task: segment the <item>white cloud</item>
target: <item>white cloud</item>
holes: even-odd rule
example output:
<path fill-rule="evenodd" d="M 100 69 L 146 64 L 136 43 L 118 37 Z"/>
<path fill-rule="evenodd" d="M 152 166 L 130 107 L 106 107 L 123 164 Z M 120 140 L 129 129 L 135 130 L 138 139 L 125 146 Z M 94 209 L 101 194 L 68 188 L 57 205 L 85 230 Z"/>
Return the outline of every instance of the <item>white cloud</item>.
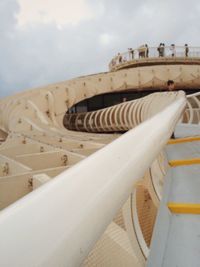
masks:
<path fill-rule="evenodd" d="M 77 24 L 84 20 L 90 20 L 95 16 L 94 11 L 88 3 L 87 0 L 29 0 L 18 0 L 20 7 L 20 11 L 17 17 L 19 27 L 41 23 L 46 24 L 51 23 L 55 23 L 59 29 L 64 26 L 68 24 L 76 25 Z"/>
<path fill-rule="evenodd" d="M 101 44 L 104 45 L 109 45 L 113 42 L 114 38 L 114 36 L 110 34 L 106 33 L 104 33 L 100 35 L 99 39 Z"/>
<path fill-rule="evenodd" d="M 0 0 L 0 92 L 0 96 L 7 95 L 28 88 L 32 88 L 82 75 L 108 70 L 108 64 L 113 56 L 120 52 L 126 51 L 128 47 L 134 48 L 142 44 L 146 43 L 150 46 L 156 46 L 161 42 L 168 44 L 174 43 L 180 45 L 187 43 L 192 46 L 198 46 L 200 43 L 199 31 L 200 19 L 199 15 L 200 5 L 198 0 L 194 0 L 192 4 L 188 6 L 187 0 L 110 0 Z"/>

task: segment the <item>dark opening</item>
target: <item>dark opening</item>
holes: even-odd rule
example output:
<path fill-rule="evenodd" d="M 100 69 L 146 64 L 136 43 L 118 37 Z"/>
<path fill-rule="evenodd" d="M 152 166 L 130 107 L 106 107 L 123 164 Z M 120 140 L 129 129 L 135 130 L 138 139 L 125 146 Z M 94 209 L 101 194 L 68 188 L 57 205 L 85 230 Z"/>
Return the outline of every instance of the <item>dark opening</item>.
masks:
<path fill-rule="evenodd" d="M 147 91 L 143 91 L 115 92 L 98 95 L 95 96 L 84 100 L 76 104 L 70 108 L 67 112 L 68 113 L 80 113 L 94 111 L 108 107 L 127 101 L 128 101 L 140 98 L 156 92 L 161 92 L 158 90 L 149 90 Z M 196 92 L 199 90 L 190 89 L 185 90 L 186 94 L 191 94 Z"/>

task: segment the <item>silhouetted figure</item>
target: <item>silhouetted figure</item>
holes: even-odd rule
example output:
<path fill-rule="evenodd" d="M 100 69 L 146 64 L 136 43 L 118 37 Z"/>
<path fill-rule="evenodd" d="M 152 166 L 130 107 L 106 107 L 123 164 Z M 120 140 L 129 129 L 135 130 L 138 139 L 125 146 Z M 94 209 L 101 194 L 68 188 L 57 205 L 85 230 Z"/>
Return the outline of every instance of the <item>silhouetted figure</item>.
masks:
<path fill-rule="evenodd" d="M 157 49 L 158 53 L 158 56 L 161 57 L 162 43 L 160 43 Z"/>
<path fill-rule="evenodd" d="M 162 47 L 162 56 L 165 57 L 165 44 L 163 42 Z"/>
<path fill-rule="evenodd" d="M 147 44 L 145 44 L 146 49 L 145 53 L 147 58 L 149 57 L 149 49 Z"/>
<path fill-rule="evenodd" d="M 185 57 L 188 57 L 189 49 L 188 44 L 185 44 Z"/>
<path fill-rule="evenodd" d="M 164 44 L 162 42 L 160 45 L 160 57 L 164 57 Z"/>

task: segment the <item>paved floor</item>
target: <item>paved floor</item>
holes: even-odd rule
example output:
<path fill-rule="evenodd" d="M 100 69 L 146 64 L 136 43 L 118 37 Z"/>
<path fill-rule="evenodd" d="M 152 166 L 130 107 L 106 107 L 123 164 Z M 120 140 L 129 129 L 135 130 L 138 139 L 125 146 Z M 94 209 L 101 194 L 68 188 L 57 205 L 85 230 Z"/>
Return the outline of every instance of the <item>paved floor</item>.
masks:
<path fill-rule="evenodd" d="M 153 235 L 150 254 L 147 264 L 148 267 L 200 267 L 200 215 L 190 214 L 178 214 L 172 213 L 168 208 L 167 203 L 171 202 L 180 203 L 189 203 L 200 204 L 200 164 L 195 164 L 193 165 L 189 165 L 173 167 L 170 168 L 165 178 L 163 197 L 160 206 Z M 192 142 L 167 145 L 166 150 L 167 157 L 169 161 L 171 160 L 196 158 L 200 158 L 200 141 L 194 141 Z M 190 136 L 200 136 L 200 126 L 194 127 L 184 125 L 181 130 L 182 132 L 181 137 Z M 180 124 L 175 132 L 177 138 L 177 134 L 180 129 Z"/>
<path fill-rule="evenodd" d="M 180 123 L 182 124 L 178 124 L 175 130 L 175 137 L 178 138 L 192 136 L 200 136 L 200 125 L 190 124 L 186 124 Z"/>

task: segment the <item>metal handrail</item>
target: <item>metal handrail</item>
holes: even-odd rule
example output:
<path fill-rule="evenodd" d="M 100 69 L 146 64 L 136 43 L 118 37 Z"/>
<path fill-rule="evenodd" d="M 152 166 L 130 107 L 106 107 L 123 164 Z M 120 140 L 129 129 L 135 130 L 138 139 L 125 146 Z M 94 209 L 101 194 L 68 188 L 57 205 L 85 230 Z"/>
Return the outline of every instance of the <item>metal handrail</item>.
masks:
<path fill-rule="evenodd" d="M 114 57 L 113 57 L 109 64 L 109 69 L 112 70 L 119 66 L 122 66 L 127 63 L 133 63 L 137 60 L 143 61 L 147 61 L 153 59 L 159 59 L 159 60 L 163 58 L 168 59 L 187 58 L 200 58 L 200 47 L 196 47 L 188 46 L 188 52 L 186 52 L 186 47 L 184 46 L 174 46 L 174 48 L 171 46 L 164 46 L 164 48 L 160 50 L 159 51 L 159 47 L 145 47 L 145 45 L 144 45 L 134 49 L 128 49 L 128 51 L 121 53 L 117 53 L 119 54 Z"/>
<path fill-rule="evenodd" d="M 65 171 L 52 180 L 5 209 L 0 214 L 0 266 L 21 266 L 19 267 L 46 266 L 50 267 L 57 266 L 79 266 L 94 245 L 103 233 L 108 225 L 125 202 L 132 191 L 132 187 L 137 180 L 142 177 L 147 169 L 155 159 L 165 145 L 172 133 L 182 113 L 186 103 L 184 95 L 176 100 L 161 112 L 132 130 L 123 135 L 111 143 L 66 171 Z"/>

